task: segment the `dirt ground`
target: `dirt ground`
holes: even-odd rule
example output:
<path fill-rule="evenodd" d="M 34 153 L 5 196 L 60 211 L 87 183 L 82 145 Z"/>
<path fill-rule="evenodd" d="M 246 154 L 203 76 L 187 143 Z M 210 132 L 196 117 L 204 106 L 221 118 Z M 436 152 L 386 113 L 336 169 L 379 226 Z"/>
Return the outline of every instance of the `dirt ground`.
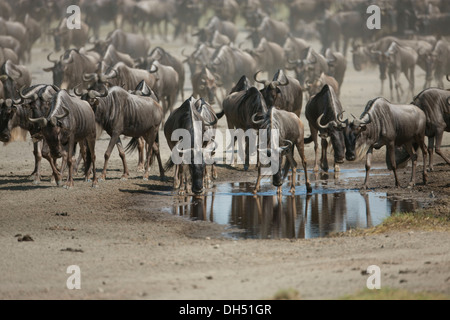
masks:
<path fill-rule="evenodd" d="M 43 161 L 43 182 L 36 187 L 28 178 L 33 168 L 32 142 L 28 140 L 0 147 L 0 299 L 160 299 L 164 300 L 195 299 L 268 299 L 280 290 L 292 288 L 298 291 L 302 299 L 333 299 L 364 290 L 368 276 L 365 272 L 370 265 L 381 267 L 381 287 L 400 288 L 415 292 L 429 291 L 450 295 L 450 236 L 448 232 L 416 230 L 390 231 L 380 234 L 354 237 L 346 236 L 311 239 L 251 240 L 234 240 L 223 236 L 226 227 L 208 221 L 193 221 L 163 212 L 162 208 L 169 207 L 179 199 L 176 194 L 168 196 L 166 191 L 171 190 L 172 172 L 168 172 L 168 181 L 159 182 L 157 166 L 153 167 L 149 182 L 141 180 L 142 173 L 137 172 L 137 155 L 128 156 L 132 176 L 126 181 L 120 181 L 122 166 L 116 150 L 111 158 L 107 179 L 95 190 L 78 177 L 72 190 L 59 188 L 50 183 L 50 166 Z M 429 175 L 429 185 L 423 187 L 419 173 L 416 187 L 412 189 L 394 189 L 393 175 L 380 175 L 370 180 L 370 188 L 401 196 L 405 194 L 430 201 L 431 207 L 447 210 L 447 200 L 450 194 L 450 170 L 436 157 L 436 171 Z M 376 69 L 358 73 L 354 71 L 349 59 L 349 64 L 341 99 L 348 114 L 360 115 L 367 101 L 379 95 L 378 75 Z M 41 69 L 49 64 L 45 58 L 48 53 L 47 45 L 39 45 L 34 50 L 32 69 L 35 83 L 50 82 L 51 78 Z M 256 172 L 252 167 L 250 171 L 221 166 L 217 182 L 244 181 L 255 182 Z M 81 290 L 69 290 L 65 284 L 69 276 L 67 268 L 73 265 L 79 266 L 81 273 Z M 97 143 L 98 167 L 103 167 L 103 156 L 108 140 L 104 134 Z M 342 188 L 359 188 L 362 184 L 362 178 L 354 178 Z M 375 153 L 376 166 L 384 167 L 384 149 Z M 169 157 L 166 140 L 161 139 L 163 162 Z M 343 164 L 342 168 L 364 168 L 363 162 Z M 409 174 L 407 170 L 400 170 L 401 184 L 406 185 Z M 310 169 L 313 161 L 312 145 L 306 147 Z M 416 84 L 422 85 L 423 73 L 418 71 Z M 171 49 L 181 51 L 182 44 L 171 43 Z M 18 241 L 27 234 L 35 241 Z M 220 119 L 220 127 L 225 128 L 225 119 Z M 187 93 L 191 83 L 187 80 Z M 420 160 L 418 174 L 422 164 Z"/>

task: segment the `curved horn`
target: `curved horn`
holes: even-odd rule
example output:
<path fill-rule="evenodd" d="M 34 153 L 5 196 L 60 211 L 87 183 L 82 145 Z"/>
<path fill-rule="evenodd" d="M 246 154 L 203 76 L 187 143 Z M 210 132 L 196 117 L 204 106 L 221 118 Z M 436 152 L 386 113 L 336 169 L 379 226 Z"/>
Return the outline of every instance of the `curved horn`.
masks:
<path fill-rule="evenodd" d="M 321 114 L 317 120 L 316 123 L 318 127 L 324 130 L 325 130 L 331 127 L 332 123 L 330 122 L 326 125 L 324 126 L 320 124 L 322 117 L 323 119 L 324 114 Z"/>
<path fill-rule="evenodd" d="M 257 77 L 260 72 L 263 72 L 260 70 L 253 76 L 255 77 L 253 77 L 255 81 L 264 85 L 264 86 L 268 86 L 270 83 L 269 81 L 265 80 L 258 80 Z"/>
<path fill-rule="evenodd" d="M 59 60 L 56 60 L 50 59 L 50 57 L 53 53 L 54 52 L 50 52 L 47 56 L 47 60 L 52 63 L 56 64 L 58 61 Z"/>
<path fill-rule="evenodd" d="M 82 85 L 80 84 L 78 84 L 78 85 L 74 87 L 74 93 L 75 95 L 80 97 L 87 93 L 87 90 L 83 90 L 80 92 L 78 92 L 78 88 Z"/>
<path fill-rule="evenodd" d="M 159 68 L 155 65 L 153 63 L 149 70 L 150 73 L 154 73 L 158 72 Z"/>
<path fill-rule="evenodd" d="M 88 82 L 94 79 L 96 79 L 94 78 L 98 75 L 96 73 L 92 73 L 90 74 L 83 74 L 83 78 L 82 76 L 83 81 Z"/>
<path fill-rule="evenodd" d="M 46 127 L 48 122 L 46 118 L 44 117 L 39 117 L 41 118 L 32 119 L 34 118 L 29 118 L 29 120 L 31 123 L 35 123 L 36 124 L 40 127 Z"/>
<path fill-rule="evenodd" d="M 450 75 L 446 75 L 447 82 L 448 80 L 450 83 Z"/>
<path fill-rule="evenodd" d="M 181 52 L 181 56 L 182 55 L 187 58 L 190 58 L 190 55 L 186 55 L 185 53 L 185 49 L 187 48 L 183 48 Z"/>
<path fill-rule="evenodd" d="M 64 112 L 64 114 L 60 115 L 55 115 L 54 118 L 57 119 L 61 119 L 67 117 L 70 113 L 69 109 L 64 106 L 62 106 L 62 108 Z"/>
<path fill-rule="evenodd" d="M 23 91 L 26 87 L 25 85 L 23 86 L 19 89 L 19 96 L 21 97 L 22 101 L 25 99 L 33 99 L 34 101 L 38 99 L 38 95 L 35 93 L 27 95 L 25 95 L 24 96 Z"/>
<path fill-rule="evenodd" d="M 264 121 L 264 119 L 259 120 L 257 121 L 255 120 L 256 116 L 260 116 L 262 115 L 258 113 L 254 113 L 256 114 L 253 114 L 251 119 L 252 123 L 257 124 L 262 124 Z"/>

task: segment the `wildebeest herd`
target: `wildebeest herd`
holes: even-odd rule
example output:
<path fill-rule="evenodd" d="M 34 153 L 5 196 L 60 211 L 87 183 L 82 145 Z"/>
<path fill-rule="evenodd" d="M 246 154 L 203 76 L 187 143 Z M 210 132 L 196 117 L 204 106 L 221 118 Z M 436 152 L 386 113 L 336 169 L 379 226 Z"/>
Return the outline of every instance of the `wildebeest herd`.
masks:
<path fill-rule="evenodd" d="M 386 164 L 393 172 L 398 187 L 397 168 L 412 159 L 411 187 L 415 184 L 418 147 L 423 152 L 423 183 L 428 181 L 427 167 L 433 171 L 433 150 L 450 164 L 450 160 L 441 151 L 443 133 L 450 130 L 450 91 L 445 90 L 443 79 L 450 71 L 450 43 L 445 39 L 450 28 L 450 4 L 443 0 L 412 0 L 378 1 L 382 26 L 381 30 L 370 30 L 366 27 L 368 0 L 284 0 L 147 0 L 85 0 L 0 0 L 0 141 L 12 142 L 16 127 L 30 132 L 34 142 L 35 168 L 31 176 L 36 184 L 41 180 L 40 162 L 43 156 L 50 163 L 55 183 L 62 184 L 63 174 L 68 167 L 67 187 L 73 187 L 73 174 L 83 161 L 86 180 L 92 175 L 93 187 L 98 185 L 95 145 L 103 129 L 110 137 L 100 178 L 106 180 L 108 160 L 116 145 L 123 164 L 123 179 L 129 176 L 125 153 L 135 149 L 139 150 L 139 167 L 144 170 L 144 179 L 148 179 L 153 157 L 157 158 L 161 179 L 167 170 L 175 166 L 174 187 L 184 192 L 189 184 L 193 193 L 202 194 L 206 182 L 218 176 L 213 163 L 209 172 L 204 154 L 214 154 L 216 144 L 214 131 L 220 118 L 225 117 L 229 129 L 278 131 L 276 148 L 272 147 L 270 134 L 266 145 L 258 153 L 275 154 L 280 164 L 273 176 L 273 183 L 280 193 L 283 181 L 290 169 L 296 173 L 295 147 L 299 153 L 304 171 L 307 191 L 311 191 L 303 145 L 314 142 L 315 157 L 313 170 L 329 171 L 327 153 L 330 143 L 334 153 L 334 170 L 339 172 L 339 164 L 366 156 L 366 188 L 373 150 L 386 146 Z M 378 66 L 381 83 L 380 97 L 370 99 L 360 117 L 344 118 L 345 107 L 339 100 L 344 89 L 349 49 L 356 72 L 371 66 Z M 38 41 L 49 41 L 50 36 L 54 42 L 54 50 L 47 55 L 48 64 L 43 70 L 52 74 L 53 83 L 35 83 L 27 65 L 32 59 L 32 50 Z M 169 159 L 164 167 L 160 154 L 160 132 L 165 135 L 173 155 L 189 155 L 193 159 L 199 146 L 203 151 L 201 161 L 180 165 Z M 184 129 L 192 135 L 202 134 L 202 145 L 182 146 L 183 140 L 171 141 L 176 129 Z M 152 47 L 151 41 L 155 36 L 155 27 L 160 38 L 167 42 L 178 41 L 185 43 L 180 55 L 161 46 Z M 82 13 L 80 29 L 68 28 L 68 5 L 78 5 Z M 415 72 L 416 65 L 426 73 L 423 91 L 416 95 Z M 303 100 L 305 114 L 311 133 L 306 135 L 301 119 Z M 384 81 L 389 78 L 390 101 L 384 98 Z M 249 169 L 249 146 L 246 142 L 244 169 Z M 262 166 L 258 162 L 258 177 L 254 192 L 259 190 Z M 400 79 L 402 73 L 408 81 L 408 91 L 403 88 Z M 121 135 L 132 138 L 126 147 L 122 146 Z M 291 192 L 295 192 L 296 175 L 292 173 Z M 317 52 L 310 44 L 318 41 L 322 48 Z M 101 28 L 108 29 L 107 37 L 101 38 Z M 74 157 L 77 145 L 81 155 Z M 186 92 L 190 81 L 192 92 Z M 214 104 L 222 111 L 215 113 Z"/>

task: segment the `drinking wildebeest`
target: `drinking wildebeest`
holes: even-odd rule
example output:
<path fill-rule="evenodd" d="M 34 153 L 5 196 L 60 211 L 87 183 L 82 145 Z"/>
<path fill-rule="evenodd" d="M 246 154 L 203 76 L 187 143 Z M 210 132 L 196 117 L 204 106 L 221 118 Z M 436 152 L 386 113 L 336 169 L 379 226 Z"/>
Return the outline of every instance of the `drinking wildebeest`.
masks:
<path fill-rule="evenodd" d="M 204 154 L 210 149 L 214 148 L 214 135 L 204 135 L 210 129 L 215 129 L 217 122 L 217 118 L 212 109 L 203 99 L 196 99 L 192 97 L 187 100 L 169 116 L 164 127 L 164 133 L 170 149 L 172 150 L 172 155 L 166 165 L 166 171 L 175 166 L 174 181 L 174 189 L 180 189 L 180 194 L 184 194 L 187 190 L 188 173 L 190 173 L 192 184 L 192 192 L 197 195 L 203 193 L 206 164 Z M 173 137 L 173 133 L 178 129 L 185 129 L 189 136 L 187 141 L 183 141 L 184 137 L 177 135 Z M 180 163 L 175 163 L 173 158 L 175 155 L 179 156 L 180 152 L 183 156 Z M 196 145 L 195 141 L 198 135 L 203 145 Z M 186 161 L 184 155 L 191 159 Z M 180 140 L 171 140 L 175 138 Z M 200 127 L 196 124 L 201 124 Z"/>
<path fill-rule="evenodd" d="M 397 166 L 395 156 L 396 147 L 404 146 L 412 159 L 412 171 L 409 186 L 415 186 L 417 158 L 413 145 L 415 143 L 419 145 L 423 154 L 423 162 L 426 163 L 427 151 L 424 140 L 426 125 L 426 117 L 424 111 L 413 105 L 396 105 L 392 104 L 383 98 L 377 98 L 368 102 L 367 106 L 359 119 L 355 119 L 350 122 L 347 121 L 347 127 L 345 130 L 345 138 L 348 139 L 348 145 L 353 149 L 349 150 L 360 156 L 366 153 L 366 174 L 363 188 L 367 188 L 369 173 L 371 165 L 373 150 L 386 146 L 386 159 L 388 168 L 393 170 L 396 188 L 400 186 L 397 174 Z M 423 175 L 423 183 L 427 184 L 427 173 L 426 166 L 424 166 Z"/>
<path fill-rule="evenodd" d="M 295 146 L 300 156 L 305 175 L 305 182 L 308 193 L 312 192 L 312 188 L 308 178 L 306 158 L 304 152 L 304 127 L 302 122 L 298 116 L 294 113 L 272 107 L 266 113 L 262 115 L 264 119 L 256 121 L 254 116 L 252 120 L 255 124 L 259 124 L 261 129 L 266 131 L 269 150 L 259 150 L 259 152 L 270 152 L 270 158 L 273 160 L 276 155 L 277 159 L 277 168 L 276 172 L 272 172 L 273 178 L 272 184 L 277 187 L 277 194 L 281 194 L 283 181 L 287 175 L 290 167 L 292 171 L 290 192 L 295 194 L 295 188 L 297 172 L 297 164 L 294 158 Z M 254 191 L 256 194 L 260 189 L 260 184 L 262 176 L 262 169 L 260 163 L 258 163 L 258 176 Z M 287 157 L 284 167 L 284 175 L 282 172 L 282 161 L 283 157 Z M 278 140 L 273 142 L 277 135 L 273 134 L 276 129 L 278 132 Z M 277 142 L 279 146 L 275 150 L 272 146 L 277 146 Z"/>
<path fill-rule="evenodd" d="M 344 111 L 340 102 L 335 92 L 332 87 L 325 85 L 320 92 L 312 97 L 307 103 L 305 111 L 305 115 L 308 121 L 311 133 L 311 137 L 307 139 L 306 143 L 314 142 L 315 157 L 314 168 L 315 172 L 319 171 L 319 155 L 318 134 L 321 138 L 321 147 L 322 151 L 320 159 L 320 167 L 326 172 L 329 170 L 327 157 L 328 141 L 328 137 L 330 138 L 334 153 L 334 168 L 335 172 L 341 171 L 338 166 L 344 162 L 345 148 L 345 143 L 343 130 L 344 125 L 338 120 Z M 349 153 L 346 158 L 349 160 L 354 160 L 354 156 Z"/>
<path fill-rule="evenodd" d="M 222 106 L 223 110 L 217 115 L 219 119 L 226 115 L 227 124 L 229 130 L 240 129 L 247 133 L 249 129 L 259 129 L 259 126 L 254 124 L 252 120 L 253 115 L 257 113 L 263 113 L 267 112 L 267 106 L 264 98 L 261 92 L 255 87 L 250 87 L 248 77 L 242 76 L 237 85 L 232 89 L 230 93 L 223 101 Z M 250 154 L 249 143 L 245 137 L 240 138 L 236 137 L 241 147 L 242 147 L 242 139 L 244 139 L 245 145 L 244 170 L 248 170 L 250 161 L 249 160 Z M 238 131 L 233 132 L 237 135 Z M 233 145 L 236 143 L 233 139 Z"/>

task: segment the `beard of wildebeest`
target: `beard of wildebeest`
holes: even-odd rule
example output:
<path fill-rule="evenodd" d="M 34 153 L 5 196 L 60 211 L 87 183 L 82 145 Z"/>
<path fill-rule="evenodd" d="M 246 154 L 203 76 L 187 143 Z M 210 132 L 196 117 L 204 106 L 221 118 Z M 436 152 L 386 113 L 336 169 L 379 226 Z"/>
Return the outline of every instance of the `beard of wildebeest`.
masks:
<path fill-rule="evenodd" d="M 329 134 L 334 153 L 334 155 L 335 163 L 339 164 L 343 164 L 344 162 L 345 155 L 344 153 L 344 149 L 346 146 L 344 142 L 345 141 L 344 137 L 344 133 L 340 130 L 338 129 L 334 129 L 336 130 L 330 130 Z M 349 155 L 351 154 L 350 152 Z"/>

